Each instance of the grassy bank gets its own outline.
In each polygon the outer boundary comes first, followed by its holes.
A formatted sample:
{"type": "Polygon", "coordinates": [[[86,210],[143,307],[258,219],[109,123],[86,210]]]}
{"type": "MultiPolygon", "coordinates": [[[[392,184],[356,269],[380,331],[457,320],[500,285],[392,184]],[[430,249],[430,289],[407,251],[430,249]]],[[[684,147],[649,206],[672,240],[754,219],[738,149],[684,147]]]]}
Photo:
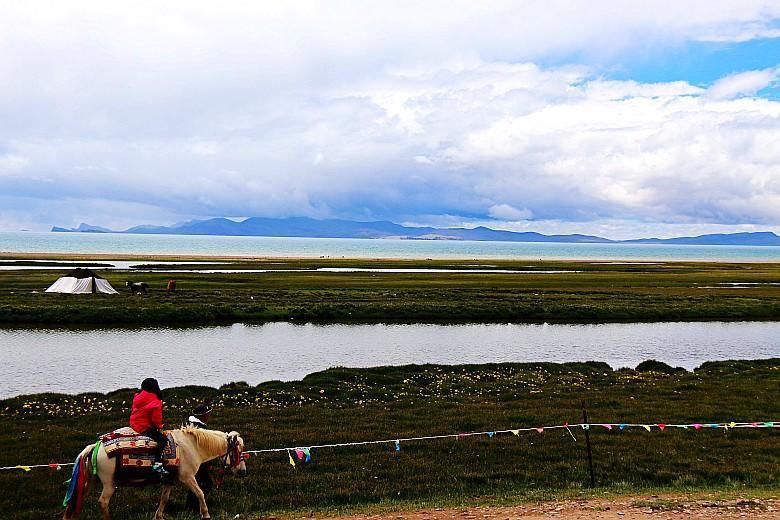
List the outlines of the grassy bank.
{"type": "MultiPolygon", "coordinates": [[[[780,320],[780,264],[677,263],[629,264],[578,262],[480,261],[418,260],[272,259],[245,261],[231,260],[225,267],[235,269],[269,269],[264,273],[226,273],[101,272],[122,294],[118,296],[48,295],[42,291],[64,271],[0,271],[0,324],[9,325],[96,325],[199,324],[238,321],[254,322],[276,320],[335,322],[413,321],[418,322],[576,322],[696,320],[780,320]],[[351,267],[465,269],[473,272],[425,273],[339,273],[310,271],[322,267],[351,267]],[[146,282],[153,291],[146,297],[129,295],[123,284],[128,279],[146,282]],[[164,294],[165,283],[173,277],[178,281],[178,292],[171,297],[164,294]],[[475,273],[475,269],[515,269],[524,273],[475,273]]],[[[20,259],[5,258],[0,263],[13,263],[20,259]]],[[[206,270],[213,265],[188,266],[206,270]]]]}
{"type": "MultiPolygon", "coordinates": [[[[219,389],[187,387],[166,390],[167,421],[175,425],[195,403],[207,398],[218,405],[211,424],[216,428],[241,431],[250,449],[488,430],[581,422],[580,400],[588,399],[591,422],[720,422],[777,419],[780,415],[780,359],[773,360],[707,363],[694,372],[664,372],[614,371],[602,363],[473,365],[469,366],[411,366],[368,369],[331,369],[295,382],[271,382],[252,387],[236,383],[219,389]]],[[[608,431],[602,428],[592,432],[598,490],[587,491],[587,464],[581,430],[575,443],[565,431],[407,443],[396,453],[391,444],[356,448],[314,450],[314,463],[294,470],[283,453],[250,458],[248,476],[244,481],[230,480],[213,498],[213,518],[255,518],[264,513],[305,515],[311,512],[484,503],[503,503],[559,497],[658,490],[748,490],[775,497],[780,484],[780,430],[724,430],[608,431]]],[[[0,402],[0,465],[70,460],[95,434],[125,424],[131,389],[104,394],[22,396],[0,402]]],[[[0,472],[0,510],[15,513],[7,518],[40,519],[57,510],[66,474],[45,470],[0,472]]],[[[113,498],[117,520],[150,517],[157,490],[121,489],[113,498]]],[[[95,503],[91,501],[84,518],[97,519],[95,503]]],[[[182,506],[183,492],[174,495],[173,510],[182,506]]],[[[175,512],[171,518],[192,518],[175,512]]]]}

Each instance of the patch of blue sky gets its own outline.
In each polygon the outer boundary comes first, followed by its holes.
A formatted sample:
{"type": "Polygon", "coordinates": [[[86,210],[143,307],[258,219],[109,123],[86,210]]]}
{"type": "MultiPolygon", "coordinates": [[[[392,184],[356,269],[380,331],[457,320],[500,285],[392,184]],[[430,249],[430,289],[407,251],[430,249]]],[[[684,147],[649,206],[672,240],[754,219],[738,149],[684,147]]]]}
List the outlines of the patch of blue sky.
{"type": "MultiPolygon", "coordinates": [[[[667,48],[664,52],[636,56],[630,61],[607,67],[601,71],[605,78],[620,80],[632,80],[644,83],[650,83],[676,81],[685,81],[698,86],[707,87],[722,77],[746,71],[759,70],[780,66],[780,38],[770,38],[736,43],[730,42],[690,42],[674,48],[667,48]]],[[[777,98],[780,94],[779,85],[773,85],[762,90],[757,94],[764,97],[777,98]]]]}

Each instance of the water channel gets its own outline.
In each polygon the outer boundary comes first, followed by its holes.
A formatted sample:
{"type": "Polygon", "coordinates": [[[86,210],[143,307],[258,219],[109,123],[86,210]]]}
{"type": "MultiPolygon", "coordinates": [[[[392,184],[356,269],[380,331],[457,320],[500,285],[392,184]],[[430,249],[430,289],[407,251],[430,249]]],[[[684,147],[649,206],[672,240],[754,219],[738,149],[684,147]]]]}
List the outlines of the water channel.
{"type": "Polygon", "coordinates": [[[105,392],[126,387],[134,387],[145,377],[157,377],[164,387],[192,384],[216,386],[233,381],[246,381],[253,385],[268,380],[292,380],[334,366],[362,367],[428,363],[451,364],[499,362],[558,362],[594,360],[607,362],[613,367],[634,367],[645,359],[656,359],[691,370],[707,360],[744,359],[780,357],[780,322],[639,323],[580,325],[545,324],[401,325],[301,325],[279,322],[259,325],[240,324],[192,328],[101,329],[80,330],[60,329],[0,329],[0,359],[2,363],[0,397],[43,392],[75,393],[89,391],[105,392]]]}

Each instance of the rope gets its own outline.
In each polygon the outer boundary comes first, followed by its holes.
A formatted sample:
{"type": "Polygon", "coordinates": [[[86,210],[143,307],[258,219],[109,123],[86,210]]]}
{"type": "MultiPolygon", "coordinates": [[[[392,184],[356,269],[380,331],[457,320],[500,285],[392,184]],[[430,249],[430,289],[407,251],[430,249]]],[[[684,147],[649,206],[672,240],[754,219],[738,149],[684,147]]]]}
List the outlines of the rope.
{"type": "MultiPolygon", "coordinates": [[[[690,429],[721,429],[725,430],[743,428],[780,428],[780,422],[774,421],[759,422],[701,423],[675,424],[655,423],[649,424],[627,423],[581,423],[534,427],[448,434],[361,441],[311,445],[304,447],[309,450],[316,449],[364,446],[370,445],[393,444],[397,447],[402,443],[417,441],[448,439],[454,439],[479,436],[491,436],[505,434],[512,434],[516,436],[521,432],[530,432],[535,431],[541,433],[548,430],[558,430],[565,429],[572,437],[576,441],[571,429],[578,428],[588,431],[594,427],[603,427],[610,430],[616,428],[620,430],[631,428],[640,428],[650,431],[654,428],[661,430],[669,428],[690,429]]],[[[0,470],[22,470],[26,472],[36,468],[47,468],[58,470],[66,466],[72,466],[72,463],[60,463],[2,466],[0,470]]],[[[255,454],[287,452],[302,448],[302,445],[254,450],[244,450],[244,453],[255,454]]]]}
{"type": "MultiPolygon", "coordinates": [[[[698,429],[769,428],[780,427],[780,425],[773,422],[732,422],[730,423],[706,423],[672,424],[657,423],[649,424],[623,423],[582,423],[489,431],[472,432],[388,439],[324,444],[305,446],[309,449],[333,448],[385,444],[392,444],[404,442],[432,440],[503,434],[516,434],[520,432],[543,431],[559,429],[569,430],[573,428],[589,429],[595,426],[601,426],[621,429],[632,428],[664,428],[698,429]]],[[[256,450],[245,450],[244,453],[256,454],[282,452],[298,449],[304,446],[291,446],[256,450]]]]}

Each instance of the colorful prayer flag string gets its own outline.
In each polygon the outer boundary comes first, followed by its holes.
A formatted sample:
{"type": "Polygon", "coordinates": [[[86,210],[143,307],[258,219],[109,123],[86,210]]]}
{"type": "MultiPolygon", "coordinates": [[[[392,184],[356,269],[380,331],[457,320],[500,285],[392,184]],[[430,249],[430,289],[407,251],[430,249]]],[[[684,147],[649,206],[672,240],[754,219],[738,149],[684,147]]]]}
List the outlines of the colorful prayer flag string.
{"type": "MultiPolygon", "coordinates": [[[[486,435],[491,438],[501,434],[511,434],[518,437],[521,432],[534,432],[542,433],[546,430],[564,429],[576,442],[576,438],[571,431],[571,427],[579,427],[584,430],[590,429],[593,425],[601,426],[610,431],[616,428],[621,431],[632,428],[637,428],[652,432],[653,425],[661,432],[668,428],[675,428],[687,430],[691,428],[698,431],[704,428],[729,430],[744,428],[761,428],[770,429],[779,428],[780,424],[776,421],[763,421],[741,422],[731,421],[722,423],[700,423],[678,424],[659,423],[651,424],[627,423],[587,423],[571,424],[567,422],[561,425],[544,426],[475,432],[376,440],[313,445],[305,448],[293,447],[270,448],[257,450],[245,450],[244,454],[253,454],[287,452],[289,464],[293,467],[297,467],[295,459],[304,464],[311,461],[311,450],[317,449],[362,446],[384,444],[392,444],[396,451],[400,451],[401,442],[423,441],[441,439],[460,439],[469,437],[486,435]]],[[[20,470],[26,473],[36,468],[48,468],[59,472],[64,466],[72,466],[72,463],[58,463],[4,466],[0,467],[0,471],[5,470],[20,470]]]]}

